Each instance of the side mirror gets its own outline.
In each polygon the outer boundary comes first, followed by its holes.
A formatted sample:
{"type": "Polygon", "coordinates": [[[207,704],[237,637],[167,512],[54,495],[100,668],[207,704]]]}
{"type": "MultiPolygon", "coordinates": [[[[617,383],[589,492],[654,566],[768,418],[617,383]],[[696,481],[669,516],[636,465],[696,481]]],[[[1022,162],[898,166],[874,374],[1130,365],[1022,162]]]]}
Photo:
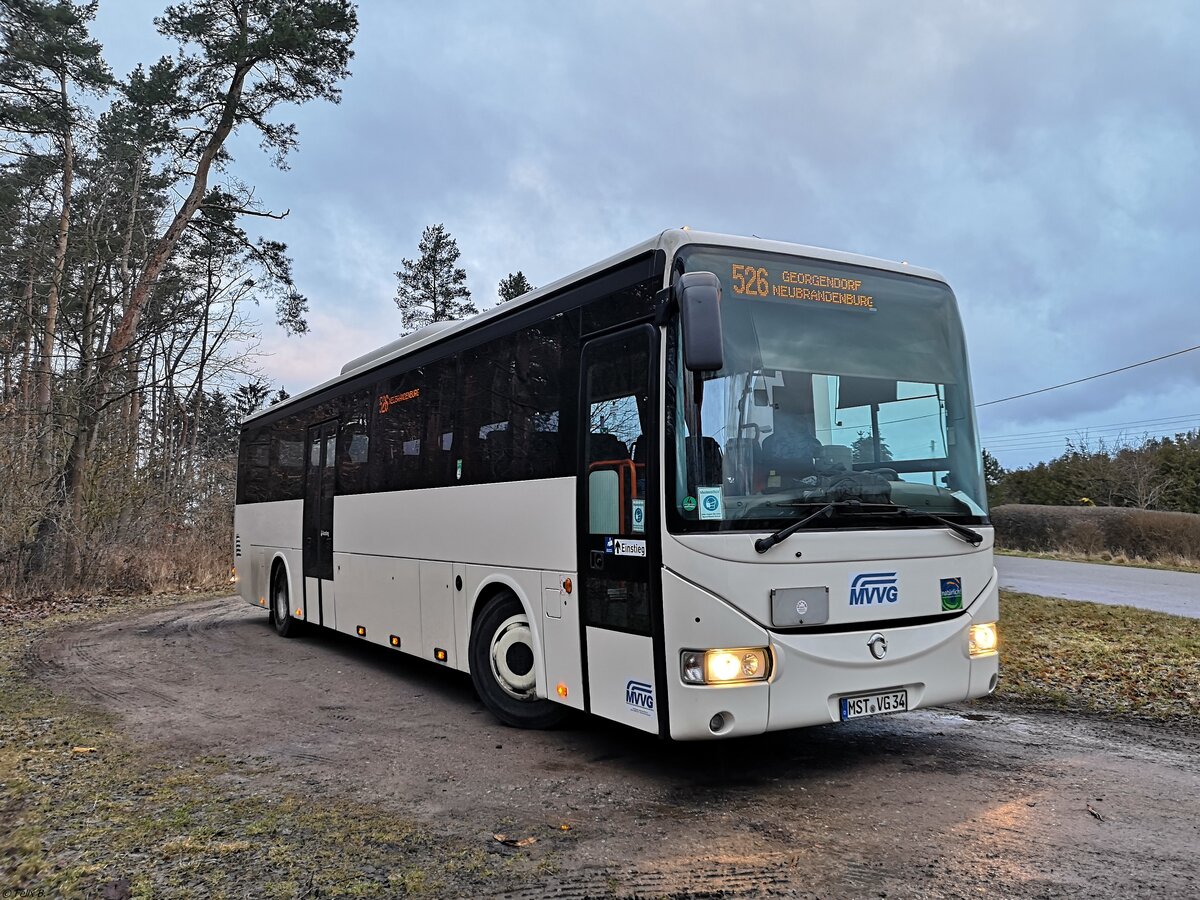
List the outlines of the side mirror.
{"type": "Polygon", "coordinates": [[[723,368],[723,337],[720,313],[721,285],[716,275],[710,272],[691,272],[681,275],[674,287],[675,295],[679,305],[682,337],[683,361],[686,369],[693,372],[716,371],[723,368]]]}

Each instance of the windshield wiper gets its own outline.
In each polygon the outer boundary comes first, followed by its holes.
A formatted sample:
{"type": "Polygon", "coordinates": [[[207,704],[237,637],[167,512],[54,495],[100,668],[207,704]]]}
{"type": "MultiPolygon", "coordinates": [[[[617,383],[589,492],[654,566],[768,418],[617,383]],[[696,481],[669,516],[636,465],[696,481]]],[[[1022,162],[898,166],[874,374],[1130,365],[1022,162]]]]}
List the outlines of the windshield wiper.
{"type": "MultiPolygon", "coordinates": [[[[858,507],[862,505],[860,500],[840,500],[830,502],[815,512],[783,528],[764,538],[757,539],[754,544],[755,550],[761,554],[766,552],[779,543],[786,539],[812,521],[823,516],[828,517],[835,508],[858,507]]],[[[800,504],[786,504],[790,505],[802,505],[800,504]]]]}
{"type": "Polygon", "coordinates": [[[927,511],[916,509],[911,507],[896,505],[895,508],[899,515],[906,517],[917,517],[926,518],[937,522],[945,526],[974,546],[978,546],[983,542],[984,538],[982,534],[968,527],[927,511]]]}
{"type": "MultiPolygon", "coordinates": [[[[858,500],[840,500],[831,502],[804,518],[791,524],[767,537],[756,540],[754,546],[758,553],[764,553],[796,532],[812,521],[823,516],[828,518],[834,509],[849,508],[861,514],[868,515],[872,512],[894,512],[902,517],[914,517],[930,519],[950,529],[957,535],[974,546],[979,546],[984,539],[982,534],[968,527],[933,513],[897,504],[864,503],[858,500]],[[876,507],[873,511],[862,507],[876,507]]],[[[777,504],[780,505],[811,505],[801,503],[777,504]]]]}

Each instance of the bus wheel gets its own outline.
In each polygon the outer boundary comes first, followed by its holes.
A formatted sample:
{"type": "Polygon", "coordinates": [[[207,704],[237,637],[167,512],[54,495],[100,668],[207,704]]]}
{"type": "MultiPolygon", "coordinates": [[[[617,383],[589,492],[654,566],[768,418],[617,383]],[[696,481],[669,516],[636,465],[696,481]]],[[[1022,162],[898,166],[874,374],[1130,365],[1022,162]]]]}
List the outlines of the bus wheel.
{"type": "Polygon", "coordinates": [[[550,728],[560,723],[567,715],[567,708],[555,702],[537,698],[534,668],[534,643],[526,614],[519,600],[508,590],[490,601],[478,617],[470,639],[469,657],[472,680],[478,694],[486,706],[506,725],[524,728],[550,728]]]}
{"type": "Polygon", "coordinates": [[[271,623],[278,634],[284,637],[294,637],[298,635],[301,623],[292,617],[286,571],[281,567],[276,571],[272,586],[271,623]]]}

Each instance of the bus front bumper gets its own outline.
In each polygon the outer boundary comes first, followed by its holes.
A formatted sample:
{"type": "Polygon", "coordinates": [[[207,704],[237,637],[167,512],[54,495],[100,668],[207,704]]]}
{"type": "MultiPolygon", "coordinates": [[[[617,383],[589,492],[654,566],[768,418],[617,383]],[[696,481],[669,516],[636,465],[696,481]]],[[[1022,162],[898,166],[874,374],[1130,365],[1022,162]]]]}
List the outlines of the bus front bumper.
{"type": "Polygon", "coordinates": [[[998,677],[998,653],[971,657],[968,642],[971,625],[998,621],[999,607],[997,582],[994,573],[986,588],[963,614],[955,618],[923,625],[881,624],[874,629],[824,634],[782,633],[767,631],[707,592],[693,588],[689,600],[693,611],[702,593],[721,606],[719,610],[706,602],[709,621],[719,620],[726,646],[771,646],[773,670],[767,682],[722,686],[694,686],[673,682],[670,691],[671,738],[682,740],[713,739],[840,722],[842,698],[905,690],[908,710],[939,705],[987,695],[995,689],[998,677]],[[886,652],[877,659],[869,645],[877,633],[886,641],[886,652]]]}

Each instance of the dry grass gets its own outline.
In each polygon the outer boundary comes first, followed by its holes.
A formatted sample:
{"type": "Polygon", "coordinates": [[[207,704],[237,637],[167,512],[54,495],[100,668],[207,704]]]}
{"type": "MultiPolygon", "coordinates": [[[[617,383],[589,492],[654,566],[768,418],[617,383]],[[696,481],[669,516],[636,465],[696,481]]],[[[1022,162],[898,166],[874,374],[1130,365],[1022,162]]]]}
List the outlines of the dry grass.
{"type": "Polygon", "coordinates": [[[1200,573],[1200,566],[1193,561],[1178,557],[1167,557],[1154,561],[1136,557],[1131,557],[1121,553],[1113,554],[1106,551],[1099,554],[1092,554],[1070,551],[1041,552],[1006,549],[997,549],[995,554],[1005,556],[1098,564],[1151,569],[1155,570],[1200,573]]]}
{"type": "Polygon", "coordinates": [[[1120,558],[1150,562],[1188,570],[1200,569],[1200,515],[1185,513],[1109,507],[1066,507],[1011,504],[994,507],[989,515],[996,530],[997,549],[1039,553],[1075,554],[1083,558],[1114,561],[1120,558]]]}
{"type": "Polygon", "coordinates": [[[55,604],[15,609],[0,605],[0,698],[0,896],[100,898],[108,885],[114,896],[199,898],[304,897],[486,896],[517,887],[526,879],[541,874],[545,865],[520,852],[499,856],[485,852],[485,845],[430,832],[385,811],[324,794],[318,803],[287,790],[270,760],[259,756],[170,759],[130,739],[113,718],[52,693],[52,686],[33,682],[22,665],[33,643],[49,629],[167,605],[196,597],[55,604]]]}
{"type": "Polygon", "coordinates": [[[1001,598],[1001,681],[993,699],[1033,707],[1122,715],[1200,725],[1200,620],[1131,608],[1046,598],[1025,594],[1003,592],[1001,598]]]}

